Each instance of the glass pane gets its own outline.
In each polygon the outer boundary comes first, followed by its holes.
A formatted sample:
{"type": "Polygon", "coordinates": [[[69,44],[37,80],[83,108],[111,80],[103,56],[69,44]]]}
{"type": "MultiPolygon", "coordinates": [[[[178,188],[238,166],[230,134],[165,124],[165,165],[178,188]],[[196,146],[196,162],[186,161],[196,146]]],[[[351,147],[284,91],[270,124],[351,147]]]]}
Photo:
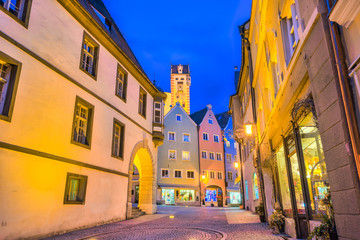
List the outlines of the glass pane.
{"type": "Polygon", "coordinates": [[[298,163],[298,159],[296,154],[294,154],[288,157],[290,158],[291,169],[293,177],[294,191],[295,189],[295,196],[297,208],[299,214],[305,214],[305,206],[303,194],[302,190],[302,186],[301,182],[299,165],[298,163]]]}
{"type": "Polygon", "coordinates": [[[195,191],[193,190],[180,190],[180,195],[179,200],[182,201],[188,202],[189,201],[194,201],[195,191]]]}
{"type": "Polygon", "coordinates": [[[315,124],[312,117],[314,115],[310,114],[301,122],[300,127],[301,141],[305,165],[306,173],[306,179],[309,187],[310,203],[313,214],[318,214],[326,212],[326,208],[322,205],[321,201],[329,191],[329,186],[326,168],[321,140],[319,134],[318,129],[315,124]]]}
{"type": "Polygon", "coordinates": [[[70,182],[68,198],[68,200],[72,201],[76,201],[80,199],[78,199],[79,186],[80,180],[78,179],[71,179],[70,182]]]}
{"type": "Polygon", "coordinates": [[[283,207],[283,210],[285,214],[292,214],[292,209],[291,202],[289,185],[287,172],[286,165],[285,155],[284,150],[282,145],[276,154],[277,159],[277,163],[280,187],[281,198],[283,207]]]}

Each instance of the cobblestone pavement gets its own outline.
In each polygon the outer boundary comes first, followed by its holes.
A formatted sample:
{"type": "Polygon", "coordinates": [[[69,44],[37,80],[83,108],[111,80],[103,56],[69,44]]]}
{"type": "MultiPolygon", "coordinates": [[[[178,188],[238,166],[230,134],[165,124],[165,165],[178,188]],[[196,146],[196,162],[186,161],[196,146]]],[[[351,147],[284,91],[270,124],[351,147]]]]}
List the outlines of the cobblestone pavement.
{"type": "Polygon", "coordinates": [[[235,208],[188,207],[166,206],[158,206],[158,214],[152,215],[146,215],[139,218],[130,220],[113,223],[72,232],[48,238],[45,240],[66,240],[81,239],[96,240],[105,239],[148,240],[167,239],[186,240],[221,239],[262,240],[281,240],[282,238],[278,236],[272,235],[266,224],[259,222],[258,216],[246,211],[235,208]]]}

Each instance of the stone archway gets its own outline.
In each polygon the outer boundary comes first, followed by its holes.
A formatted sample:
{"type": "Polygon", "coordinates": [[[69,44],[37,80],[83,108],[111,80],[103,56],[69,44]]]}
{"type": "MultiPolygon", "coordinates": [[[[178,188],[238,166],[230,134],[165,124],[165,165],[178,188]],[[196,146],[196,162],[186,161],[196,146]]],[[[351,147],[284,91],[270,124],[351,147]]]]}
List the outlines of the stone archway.
{"type": "Polygon", "coordinates": [[[129,166],[129,180],[128,187],[127,210],[127,219],[131,218],[132,210],[132,200],[131,202],[132,194],[132,179],[131,177],[133,173],[134,165],[136,166],[139,172],[139,202],[138,206],[141,210],[147,214],[151,214],[156,213],[157,208],[156,203],[156,165],[154,162],[153,157],[149,148],[146,138],[144,141],[141,141],[136,144],[131,154],[129,166]]]}
{"type": "MultiPolygon", "coordinates": [[[[217,201],[216,202],[215,206],[222,207],[224,206],[224,197],[223,188],[217,185],[211,184],[213,185],[209,185],[204,188],[204,194],[206,198],[206,191],[209,190],[215,190],[216,192],[216,200],[214,199],[211,200],[215,201],[217,201]]],[[[205,201],[205,205],[207,205],[210,203],[205,201]]]]}

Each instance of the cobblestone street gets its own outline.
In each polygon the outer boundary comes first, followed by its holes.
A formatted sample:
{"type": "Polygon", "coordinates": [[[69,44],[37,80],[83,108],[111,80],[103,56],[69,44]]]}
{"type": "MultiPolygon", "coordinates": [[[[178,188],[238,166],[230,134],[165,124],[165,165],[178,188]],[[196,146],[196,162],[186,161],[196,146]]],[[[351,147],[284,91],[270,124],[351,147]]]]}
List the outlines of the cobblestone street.
{"type": "Polygon", "coordinates": [[[148,240],[153,239],[186,239],[190,240],[207,239],[240,239],[244,240],[265,239],[282,239],[281,237],[272,235],[266,224],[260,223],[258,216],[249,212],[235,208],[186,207],[158,206],[158,213],[154,215],[147,215],[134,219],[90,228],[48,238],[48,240],[99,239],[127,239],[136,240],[144,239],[148,240]]]}

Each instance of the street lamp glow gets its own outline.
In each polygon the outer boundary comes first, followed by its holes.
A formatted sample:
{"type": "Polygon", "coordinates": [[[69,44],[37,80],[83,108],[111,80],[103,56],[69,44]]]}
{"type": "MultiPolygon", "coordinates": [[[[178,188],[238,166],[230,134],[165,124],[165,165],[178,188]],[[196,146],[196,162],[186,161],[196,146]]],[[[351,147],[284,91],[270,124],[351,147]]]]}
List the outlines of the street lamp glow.
{"type": "Polygon", "coordinates": [[[252,124],[247,123],[249,124],[245,124],[245,133],[248,135],[252,135],[252,124]]]}
{"type": "Polygon", "coordinates": [[[202,179],[204,180],[205,179],[205,175],[202,175],[202,179]]]}
{"type": "Polygon", "coordinates": [[[239,163],[237,162],[234,163],[235,168],[239,168],[239,163]]]}

